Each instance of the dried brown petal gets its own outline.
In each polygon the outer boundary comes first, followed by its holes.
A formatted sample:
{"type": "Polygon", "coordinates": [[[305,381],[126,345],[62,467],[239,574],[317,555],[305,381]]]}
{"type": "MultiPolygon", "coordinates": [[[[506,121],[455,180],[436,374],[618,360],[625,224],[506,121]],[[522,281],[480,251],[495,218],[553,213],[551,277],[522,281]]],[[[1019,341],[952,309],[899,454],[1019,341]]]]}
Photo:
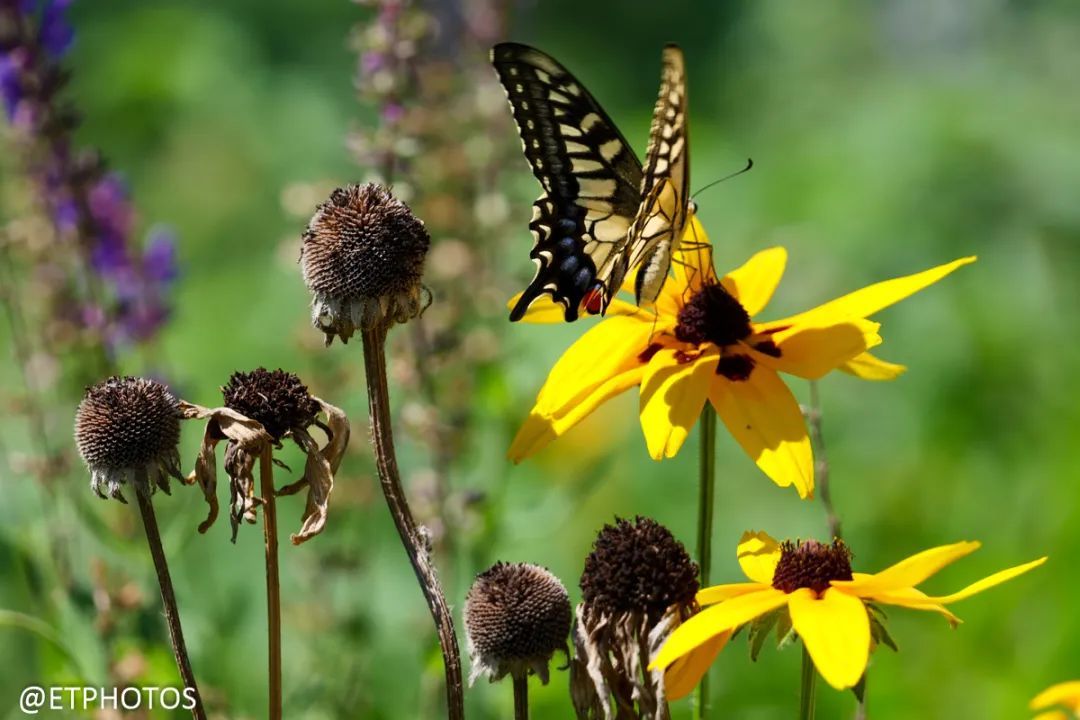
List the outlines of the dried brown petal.
{"type": "Polygon", "coordinates": [[[307,456],[304,476],[298,481],[279,490],[278,495],[294,494],[305,486],[309,489],[301,530],[290,537],[293,544],[298,545],[321,533],[326,521],[329,497],[333,489],[334,477],[341,463],[351,432],[347,417],[342,410],[318,398],[313,398],[327,418],[328,442],[324,448],[320,449],[314,439],[306,431],[294,430],[293,436],[307,456]]]}
{"type": "Polygon", "coordinates": [[[231,409],[225,407],[210,409],[181,401],[181,408],[185,418],[194,419],[207,419],[203,439],[193,472],[185,479],[188,484],[199,483],[210,509],[207,518],[198,528],[200,533],[205,533],[217,518],[219,507],[216,492],[216,445],[223,440],[229,440],[231,456],[227,453],[226,468],[232,479],[230,492],[233,497],[233,515],[234,537],[238,519],[251,510],[242,503],[238,514],[236,499],[254,495],[242,489],[239,493],[231,489],[238,481],[242,486],[253,487],[251,472],[252,458],[256,458],[274,441],[261,424],[231,409]],[[242,450],[243,456],[235,455],[242,450]]]}

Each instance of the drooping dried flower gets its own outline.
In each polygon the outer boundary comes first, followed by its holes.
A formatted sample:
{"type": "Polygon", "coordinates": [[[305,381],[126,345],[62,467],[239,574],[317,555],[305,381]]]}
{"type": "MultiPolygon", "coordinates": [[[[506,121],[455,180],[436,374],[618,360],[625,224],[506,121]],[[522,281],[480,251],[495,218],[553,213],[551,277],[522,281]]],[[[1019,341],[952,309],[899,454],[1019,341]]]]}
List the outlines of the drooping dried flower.
{"type": "Polygon", "coordinates": [[[305,282],[313,295],[312,320],[314,325],[325,333],[328,346],[336,334],[345,343],[356,330],[385,322],[404,322],[418,315],[422,309],[421,275],[430,240],[424,225],[406,206],[380,185],[369,183],[335,190],[328,201],[319,206],[304,234],[300,261],[305,282]]]}
{"type": "Polygon", "coordinates": [[[638,516],[633,522],[617,518],[615,525],[605,525],[597,537],[581,578],[583,601],[576,609],[574,628],[575,656],[571,663],[571,694],[579,719],[640,718],[659,720],[668,718],[664,673],[647,671],[649,661],[673,629],[694,612],[698,570],[681,543],[664,526],[651,519],[638,516]]]}
{"type": "Polygon", "coordinates": [[[468,649],[472,666],[469,680],[470,685],[483,674],[494,682],[508,674],[519,679],[535,673],[545,685],[549,676],[549,662],[557,649],[568,655],[567,640],[571,623],[571,610],[567,592],[560,580],[545,568],[533,564],[500,562],[478,575],[467,595],[464,613],[468,649]]]}
{"type": "Polygon", "coordinates": [[[295,494],[306,487],[308,495],[300,531],[290,537],[297,545],[320,533],[325,525],[329,498],[336,473],[349,440],[350,426],[343,411],[310,394],[296,375],[280,370],[271,371],[260,368],[248,373],[235,372],[222,389],[225,407],[210,409],[186,403],[182,404],[186,417],[208,419],[199,455],[188,483],[198,482],[210,509],[207,519],[199,526],[199,532],[206,532],[218,515],[215,448],[218,442],[226,439],[225,468],[230,480],[230,516],[234,541],[241,521],[254,522],[260,499],[255,494],[254,466],[259,456],[280,447],[283,440],[292,439],[307,456],[304,474],[299,481],[277,490],[278,495],[295,494]],[[322,448],[307,431],[314,424],[327,435],[327,443],[322,448]]]}
{"type": "Polygon", "coordinates": [[[91,473],[91,487],[98,496],[104,499],[109,497],[125,502],[121,489],[123,485],[129,484],[148,497],[156,487],[169,494],[169,475],[183,481],[177,447],[180,435],[181,404],[164,385],[154,380],[131,377],[111,377],[88,388],[78,407],[75,422],[75,438],[80,454],[91,473]]]}

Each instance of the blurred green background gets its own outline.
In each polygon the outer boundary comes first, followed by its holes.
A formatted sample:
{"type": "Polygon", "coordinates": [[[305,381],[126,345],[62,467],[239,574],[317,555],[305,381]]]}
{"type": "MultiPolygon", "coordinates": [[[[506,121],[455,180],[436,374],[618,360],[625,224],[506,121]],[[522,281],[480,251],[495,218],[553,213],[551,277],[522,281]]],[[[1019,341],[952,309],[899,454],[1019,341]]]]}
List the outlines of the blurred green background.
{"type": "MultiPolygon", "coordinates": [[[[1080,134],[1080,5],[1066,1],[932,0],[869,2],[479,2],[432,3],[404,106],[393,181],[434,235],[427,280],[436,300],[420,324],[394,330],[391,369],[401,464],[418,516],[436,530],[437,559],[455,613],[474,574],[498,559],[542,563],[563,579],[576,603],[581,566],[597,529],[617,515],[651,514],[693,549],[697,458],[696,436],[671,462],[648,461],[630,392],[535,458],[513,468],[503,455],[553,361],[591,321],[566,327],[510,325],[503,303],[531,277],[527,223],[537,188],[520,153],[509,113],[483,53],[492,40],[513,39],[543,47],[578,75],[643,154],[664,42],[681,43],[687,55],[695,189],[755,159],[755,169],[697,198],[721,270],[735,267],[758,249],[782,243],[790,252],[788,274],[765,318],[778,317],[866,284],[976,253],[980,262],[883,314],[882,357],[911,366],[895,383],[869,384],[838,374],[821,383],[834,499],[858,568],[873,571],[932,545],[977,538],[985,547],[927,585],[945,592],[1001,568],[1049,553],[1047,567],[955,608],[966,623],[953,633],[937,616],[895,610],[889,626],[902,651],[875,653],[869,672],[870,718],[1026,718],[1028,699],[1050,683],[1080,676],[1077,558],[1080,553],[1080,345],[1080,134]]],[[[213,406],[229,373],[262,365],[289,369],[352,417],[355,439],[331,501],[327,532],[302,548],[282,547],[286,717],[439,717],[443,675],[427,611],[380,496],[368,447],[360,347],[322,348],[296,262],[301,232],[313,208],[335,185],[376,177],[368,137],[381,118],[370,91],[356,88],[356,37],[371,39],[377,8],[348,3],[121,1],[74,4],[71,98],[84,117],[79,143],[97,147],[129,181],[143,226],[163,220],[177,229],[181,267],[171,320],[155,343],[120,355],[123,370],[164,376],[190,401],[213,406]]],[[[132,507],[95,500],[76,458],[45,487],[24,468],[38,448],[22,410],[29,404],[4,327],[1,331],[0,608],[40,619],[51,631],[30,632],[0,613],[0,717],[18,717],[17,692],[27,684],[175,683],[150,560],[132,507]]],[[[234,547],[225,520],[198,536],[204,505],[197,489],[155,498],[196,674],[217,717],[265,716],[265,612],[261,530],[245,526],[234,547]]],[[[734,544],[748,527],[785,537],[825,535],[823,508],[771,484],[720,430],[713,578],[739,581],[734,544]]],[[[766,650],[754,665],[740,639],[713,666],[714,717],[784,718],[797,712],[799,652],[766,650]]],[[[79,383],[60,376],[43,396],[50,448],[73,456],[69,435],[79,383]]],[[[511,686],[480,683],[466,694],[471,719],[509,716],[511,686]]],[[[532,685],[536,719],[570,717],[566,673],[556,672],[547,688],[532,685]]],[[[851,717],[853,698],[822,686],[819,717],[851,717]]],[[[300,496],[279,504],[283,533],[299,526],[300,496]]],[[[183,438],[184,468],[190,469],[202,428],[188,423],[183,438]]]]}

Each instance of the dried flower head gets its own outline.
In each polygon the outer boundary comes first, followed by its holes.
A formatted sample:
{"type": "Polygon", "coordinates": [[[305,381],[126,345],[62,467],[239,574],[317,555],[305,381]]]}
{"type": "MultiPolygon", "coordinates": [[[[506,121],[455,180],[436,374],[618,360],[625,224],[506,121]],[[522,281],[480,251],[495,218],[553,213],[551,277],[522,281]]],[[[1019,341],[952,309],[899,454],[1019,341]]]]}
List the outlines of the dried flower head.
{"type": "Polygon", "coordinates": [[[639,613],[646,616],[650,624],[655,624],[673,604],[691,605],[698,588],[698,569],[683,546],[666,527],[649,518],[638,516],[633,522],[617,518],[615,525],[605,525],[596,538],[593,549],[587,558],[580,582],[585,605],[592,611],[610,615],[621,613],[639,613]]]}
{"type": "Polygon", "coordinates": [[[259,457],[280,447],[283,439],[292,439],[307,456],[304,474],[298,481],[277,490],[278,495],[295,494],[306,487],[308,494],[300,532],[291,536],[293,544],[299,544],[320,533],[326,522],[328,501],[334,480],[350,436],[349,422],[342,410],[312,395],[296,375],[279,369],[274,371],[258,368],[252,372],[234,372],[222,390],[226,406],[213,409],[183,403],[185,416],[208,419],[199,456],[188,482],[199,482],[210,509],[207,519],[199,526],[199,532],[206,532],[219,514],[216,493],[216,444],[227,439],[224,466],[230,480],[230,516],[234,541],[241,521],[253,522],[261,499],[255,495],[254,467],[259,457]],[[327,443],[321,448],[308,431],[313,424],[327,435],[327,443]]]}
{"type": "Polygon", "coordinates": [[[182,479],[177,447],[180,436],[181,404],[164,385],[154,380],[131,377],[111,377],[88,388],[77,410],[75,422],[75,440],[81,455],[91,473],[91,487],[100,498],[110,497],[125,502],[120,486],[130,483],[147,496],[153,492],[155,486],[169,493],[168,476],[182,479]]]}
{"type": "Polygon", "coordinates": [[[468,648],[472,665],[470,684],[483,674],[493,682],[508,674],[520,678],[532,673],[537,674],[545,685],[548,680],[548,664],[557,649],[568,653],[567,643],[571,622],[571,610],[567,592],[560,580],[545,568],[533,564],[500,562],[477,576],[467,595],[464,613],[468,648]]]}
{"type": "Polygon", "coordinates": [[[382,322],[404,322],[418,315],[422,308],[421,275],[430,240],[424,225],[405,204],[380,185],[369,183],[335,190],[328,201],[319,205],[304,234],[300,260],[305,283],[313,294],[312,323],[325,333],[327,346],[336,334],[345,343],[358,328],[366,328],[382,322]]]}
{"type": "Polygon", "coordinates": [[[698,587],[698,569],[683,546],[667,528],[652,519],[638,516],[632,521],[617,519],[615,525],[605,525],[597,537],[581,578],[583,601],[576,610],[574,627],[575,657],[571,663],[571,695],[579,718],[612,719],[612,704],[621,710],[617,717],[668,718],[663,673],[647,671],[648,662],[672,630],[696,610],[695,597],[698,587]]]}

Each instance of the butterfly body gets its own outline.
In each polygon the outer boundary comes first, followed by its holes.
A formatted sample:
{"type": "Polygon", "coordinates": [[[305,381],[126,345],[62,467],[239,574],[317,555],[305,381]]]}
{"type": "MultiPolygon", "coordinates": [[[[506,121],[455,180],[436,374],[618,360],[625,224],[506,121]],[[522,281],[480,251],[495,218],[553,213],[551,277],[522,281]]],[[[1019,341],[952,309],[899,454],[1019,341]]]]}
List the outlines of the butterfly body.
{"type": "Polygon", "coordinates": [[[535,240],[531,254],[538,271],[511,311],[510,320],[521,319],[532,302],[546,293],[564,307],[564,320],[575,321],[581,308],[592,314],[602,314],[630,271],[640,264],[636,290],[639,304],[656,300],[686,220],[688,170],[685,127],[685,76],[681,51],[672,45],[664,50],[664,70],[644,167],[605,111],[573,75],[545,53],[525,45],[505,43],[494,46],[491,60],[507,93],[528,162],[544,191],[534,204],[530,228],[535,240]]]}

